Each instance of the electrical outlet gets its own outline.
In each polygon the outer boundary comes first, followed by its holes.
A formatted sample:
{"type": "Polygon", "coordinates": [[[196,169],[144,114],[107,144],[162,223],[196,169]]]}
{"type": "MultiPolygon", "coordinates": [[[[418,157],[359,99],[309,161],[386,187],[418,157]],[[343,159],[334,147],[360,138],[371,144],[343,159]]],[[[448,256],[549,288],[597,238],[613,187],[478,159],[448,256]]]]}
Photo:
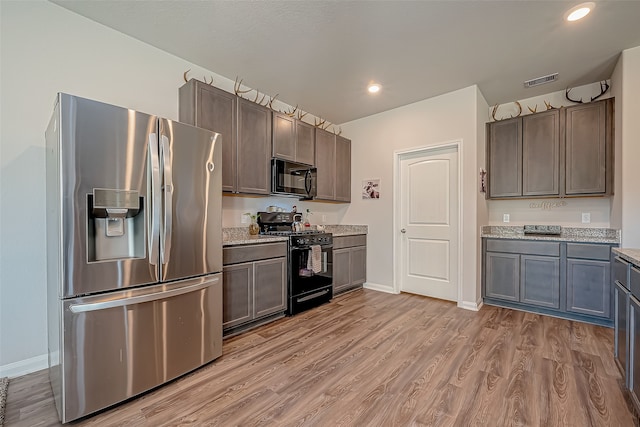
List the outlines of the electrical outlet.
{"type": "Polygon", "coordinates": [[[324,223],[326,222],[326,216],[327,215],[323,214],[321,219],[323,224],[324,223]]]}
{"type": "Polygon", "coordinates": [[[582,223],[583,223],[587,224],[591,222],[590,217],[590,213],[582,213],[582,223]]]}
{"type": "Polygon", "coordinates": [[[249,216],[244,214],[241,214],[241,223],[244,224],[249,223],[250,221],[249,216]]]}
{"type": "Polygon", "coordinates": [[[509,223],[510,221],[510,215],[508,214],[503,214],[503,222],[505,223],[509,223]]]}

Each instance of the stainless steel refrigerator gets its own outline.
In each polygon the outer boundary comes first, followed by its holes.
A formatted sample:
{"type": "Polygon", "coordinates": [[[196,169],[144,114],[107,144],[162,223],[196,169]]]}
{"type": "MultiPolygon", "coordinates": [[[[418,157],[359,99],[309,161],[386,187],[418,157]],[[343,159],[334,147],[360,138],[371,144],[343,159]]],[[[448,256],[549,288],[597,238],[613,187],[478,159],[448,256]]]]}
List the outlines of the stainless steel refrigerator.
{"type": "Polygon", "coordinates": [[[49,326],[49,373],[58,413],[62,422],[75,420],[162,384],[213,360],[222,354],[222,241],[221,218],[221,136],[213,132],[124,108],[61,93],[57,97],[53,116],[46,131],[48,320],[49,326]]]}

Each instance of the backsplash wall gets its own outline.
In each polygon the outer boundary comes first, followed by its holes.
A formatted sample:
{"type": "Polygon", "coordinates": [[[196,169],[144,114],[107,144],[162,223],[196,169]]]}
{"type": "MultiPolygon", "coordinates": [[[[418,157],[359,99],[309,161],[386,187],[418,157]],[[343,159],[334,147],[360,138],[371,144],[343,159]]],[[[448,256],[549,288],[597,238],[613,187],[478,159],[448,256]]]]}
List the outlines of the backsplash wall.
{"type": "Polygon", "coordinates": [[[307,201],[301,201],[295,198],[281,197],[255,197],[229,196],[225,195],[222,199],[222,209],[223,213],[222,220],[223,227],[227,227],[248,226],[248,223],[243,223],[243,214],[247,212],[254,214],[260,211],[265,211],[267,207],[273,205],[284,208],[287,211],[291,211],[292,206],[297,206],[297,211],[304,214],[308,208],[312,213],[310,220],[310,224],[340,224],[349,205],[347,204],[337,204],[307,201]]]}
{"type": "Polygon", "coordinates": [[[556,198],[505,200],[487,200],[489,211],[489,225],[522,225],[527,224],[558,225],[570,227],[610,227],[610,220],[611,198],[590,197],[588,198],[556,198]],[[591,222],[582,224],[582,213],[589,213],[591,222]],[[511,220],[508,224],[503,222],[503,214],[509,214],[511,220]]]}

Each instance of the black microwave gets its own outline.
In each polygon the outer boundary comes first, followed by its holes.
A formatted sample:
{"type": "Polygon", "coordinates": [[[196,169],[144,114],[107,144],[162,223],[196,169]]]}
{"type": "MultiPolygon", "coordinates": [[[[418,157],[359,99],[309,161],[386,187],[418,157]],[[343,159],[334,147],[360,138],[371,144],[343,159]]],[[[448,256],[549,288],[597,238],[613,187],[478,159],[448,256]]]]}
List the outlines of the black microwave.
{"type": "Polygon", "coordinates": [[[317,178],[317,169],[311,166],[279,159],[272,159],[272,193],[276,195],[294,196],[302,198],[312,198],[316,196],[317,192],[316,182],[317,178]]]}

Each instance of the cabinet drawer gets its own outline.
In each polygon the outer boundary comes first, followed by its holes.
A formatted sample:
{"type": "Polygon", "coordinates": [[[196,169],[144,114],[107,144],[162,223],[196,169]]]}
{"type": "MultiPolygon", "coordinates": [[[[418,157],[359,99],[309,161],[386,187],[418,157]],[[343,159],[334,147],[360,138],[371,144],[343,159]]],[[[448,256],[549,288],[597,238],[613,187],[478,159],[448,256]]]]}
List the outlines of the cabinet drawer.
{"type": "Polygon", "coordinates": [[[606,261],[610,260],[610,246],[608,245],[587,244],[571,243],[567,243],[567,258],[578,258],[599,260],[606,261]]]}
{"type": "Polygon", "coordinates": [[[333,238],[333,248],[338,249],[359,246],[366,246],[366,235],[355,235],[351,236],[339,236],[333,238]]]}
{"type": "Polygon", "coordinates": [[[630,269],[630,289],[633,296],[639,300],[640,300],[640,268],[633,265],[630,269]]]}
{"type": "Polygon", "coordinates": [[[515,253],[531,255],[560,256],[560,242],[525,241],[505,240],[495,240],[487,240],[486,246],[486,250],[492,252],[500,252],[515,253]]]}
{"type": "Polygon", "coordinates": [[[629,273],[629,263],[619,257],[615,257],[613,265],[614,271],[614,280],[618,282],[627,289],[630,289],[629,279],[628,275],[629,273]]]}
{"type": "Polygon", "coordinates": [[[227,247],[223,248],[223,265],[235,264],[250,261],[254,261],[279,257],[283,257],[287,255],[287,242],[278,242],[276,243],[269,243],[227,247]]]}

